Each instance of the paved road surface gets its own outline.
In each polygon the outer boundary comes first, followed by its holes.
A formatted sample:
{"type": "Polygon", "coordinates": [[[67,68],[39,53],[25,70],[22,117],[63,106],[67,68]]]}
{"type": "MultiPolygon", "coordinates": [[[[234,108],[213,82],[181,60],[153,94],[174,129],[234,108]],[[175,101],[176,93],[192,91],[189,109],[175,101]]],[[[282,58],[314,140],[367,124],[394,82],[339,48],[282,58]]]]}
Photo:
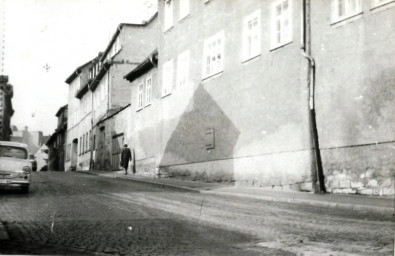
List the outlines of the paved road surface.
{"type": "Polygon", "coordinates": [[[127,255],[302,255],[383,255],[393,255],[394,245],[394,217],[368,213],[289,204],[270,203],[258,200],[233,198],[182,192],[124,180],[111,179],[78,173],[41,172],[33,174],[33,183],[30,193],[26,195],[10,190],[0,191],[0,217],[9,232],[10,241],[0,241],[0,253],[7,254],[127,255]]]}

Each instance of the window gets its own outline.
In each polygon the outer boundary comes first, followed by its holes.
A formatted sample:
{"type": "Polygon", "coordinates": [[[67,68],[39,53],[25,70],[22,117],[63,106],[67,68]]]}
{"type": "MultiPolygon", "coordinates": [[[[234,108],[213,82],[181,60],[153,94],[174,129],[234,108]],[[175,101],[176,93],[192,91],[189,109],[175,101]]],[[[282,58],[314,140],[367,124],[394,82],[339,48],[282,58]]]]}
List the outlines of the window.
{"type": "Polygon", "coordinates": [[[347,18],[355,15],[361,12],[361,0],[332,0],[332,22],[336,22],[347,18]]]}
{"type": "Polygon", "coordinates": [[[170,94],[172,89],[173,74],[173,60],[170,60],[163,64],[163,70],[162,89],[162,97],[166,96],[170,94]]]}
{"type": "Polygon", "coordinates": [[[191,0],[180,0],[179,13],[179,20],[181,20],[185,17],[189,15],[190,1],[191,0]]]}
{"type": "Polygon", "coordinates": [[[215,35],[205,40],[204,47],[203,73],[203,77],[205,78],[214,75],[223,71],[223,63],[224,41],[224,32],[222,31],[215,35]]]}
{"type": "Polygon", "coordinates": [[[82,141],[82,154],[86,153],[85,152],[85,134],[83,134],[82,141]]]}
{"type": "Polygon", "coordinates": [[[271,41],[271,49],[276,48],[292,41],[292,26],[291,5],[290,7],[291,1],[289,0],[278,0],[273,2],[271,7],[272,17],[271,24],[272,22],[271,41]]]}
{"type": "Polygon", "coordinates": [[[164,19],[164,32],[173,26],[173,1],[171,0],[165,0],[165,4],[164,19]]]}
{"type": "Polygon", "coordinates": [[[258,10],[253,13],[246,17],[245,16],[243,27],[243,61],[247,60],[260,54],[260,10],[258,10]]]}
{"type": "Polygon", "coordinates": [[[96,150],[96,135],[93,135],[93,140],[92,149],[95,150],[96,150]]]}
{"type": "Polygon", "coordinates": [[[178,55],[177,66],[177,88],[181,88],[188,84],[189,70],[189,50],[187,50],[182,53],[178,55]]]}
{"type": "Polygon", "coordinates": [[[151,104],[152,98],[152,78],[151,76],[146,79],[145,97],[145,106],[147,106],[151,104]]]}
{"type": "Polygon", "coordinates": [[[89,144],[88,131],[85,135],[85,152],[88,152],[89,147],[88,142],[89,144]]]}
{"type": "Polygon", "coordinates": [[[141,81],[138,86],[138,95],[137,106],[137,110],[139,110],[143,108],[143,104],[144,90],[144,83],[145,82],[141,81]]]}
{"type": "Polygon", "coordinates": [[[82,138],[81,136],[79,140],[80,144],[79,151],[79,155],[81,155],[82,149],[82,138]]]}
{"type": "Polygon", "coordinates": [[[394,0],[373,0],[372,6],[375,7],[386,4],[386,3],[395,2],[394,0]]]}

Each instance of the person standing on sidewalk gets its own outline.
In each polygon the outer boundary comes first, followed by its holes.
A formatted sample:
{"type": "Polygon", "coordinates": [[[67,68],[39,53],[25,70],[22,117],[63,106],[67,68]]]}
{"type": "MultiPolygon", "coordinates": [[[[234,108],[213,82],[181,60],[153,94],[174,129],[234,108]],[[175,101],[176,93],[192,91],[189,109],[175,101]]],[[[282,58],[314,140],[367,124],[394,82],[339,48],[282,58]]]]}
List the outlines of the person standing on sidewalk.
{"type": "Polygon", "coordinates": [[[124,144],[123,148],[121,152],[121,165],[125,170],[125,175],[127,175],[129,163],[132,159],[132,154],[130,149],[129,149],[127,144],[124,144]]]}

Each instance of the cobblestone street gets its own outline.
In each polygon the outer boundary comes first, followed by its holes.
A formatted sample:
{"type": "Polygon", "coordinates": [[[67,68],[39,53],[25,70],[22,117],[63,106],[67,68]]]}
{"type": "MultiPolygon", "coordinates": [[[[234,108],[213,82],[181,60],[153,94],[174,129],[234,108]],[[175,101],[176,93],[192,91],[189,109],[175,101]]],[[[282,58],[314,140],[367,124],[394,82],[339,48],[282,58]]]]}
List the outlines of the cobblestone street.
{"type": "Polygon", "coordinates": [[[295,255],[303,253],[309,255],[393,255],[393,233],[394,225],[393,216],[368,213],[289,204],[273,203],[250,199],[238,199],[178,191],[125,180],[118,180],[78,173],[42,172],[33,174],[33,183],[30,193],[26,195],[12,190],[0,191],[0,217],[6,228],[10,237],[10,241],[0,241],[0,254],[33,254],[104,255],[295,255]]]}

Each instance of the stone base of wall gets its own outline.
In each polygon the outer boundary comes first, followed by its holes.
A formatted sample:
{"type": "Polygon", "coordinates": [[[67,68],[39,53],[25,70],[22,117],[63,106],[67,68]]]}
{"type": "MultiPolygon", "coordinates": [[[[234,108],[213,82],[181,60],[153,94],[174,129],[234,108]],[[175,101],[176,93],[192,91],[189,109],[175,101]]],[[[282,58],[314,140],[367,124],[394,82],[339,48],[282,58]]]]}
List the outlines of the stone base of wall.
{"type": "Polygon", "coordinates": [[[311,177],[311,168],[312,156],[310,151],[300,151],[296,152],[290,152],[273,154],[254,157],[242,158],[235,159],[235,175],[236,185],[241,186],[261,187],[266,189],[286,191],[290,190],[305,191],[312,191],[313,189],[311,177]]]}
{"type": "Polygon", "coordinates": [[[195,181],[214,182],[232,182],[234,178],[233,172],[234,168],[233,159],[228,160],[224,160],[214,161],[195,163],[161,167],[159,169],[160,175],[165,177],[176,178],[191,180],[195,181]]]}
{"type": "Polygon", "coordinates": [[[325,179],[325,184],[328,192],[335,193],[360,194],[367,195],[395,195],[395,162],[394,153],[395,143],[390,143],[386,144],[368,145],[353,147],[321,150],[325,179]]]}
{"type": "MultiPolygon", "coordinates": [[[[136,173],[140,175],[148,176],[149,177],[157,177],[158,175],[158,170],[156,167],[155,162],[155,158],[151,157],[153,158],[150,158],[139,160],[136,161],[136,173]]],[[[131,171],[132,166],[129,166],[129,170],[131,171]]]]}
{"type": "Polygon", "coordinates": [[[283,190],[312,191],[313,187],[311,180],[311,152],[307,151],[302,151],[298,152],[292,152],[253,157],[246,157],[206,162],[162,167],[160,169],[160,175],[170,177],[192,180],[196,180],[208,182],[234,182],[237,186],[260,187],[273,190],[283,190]]]}

